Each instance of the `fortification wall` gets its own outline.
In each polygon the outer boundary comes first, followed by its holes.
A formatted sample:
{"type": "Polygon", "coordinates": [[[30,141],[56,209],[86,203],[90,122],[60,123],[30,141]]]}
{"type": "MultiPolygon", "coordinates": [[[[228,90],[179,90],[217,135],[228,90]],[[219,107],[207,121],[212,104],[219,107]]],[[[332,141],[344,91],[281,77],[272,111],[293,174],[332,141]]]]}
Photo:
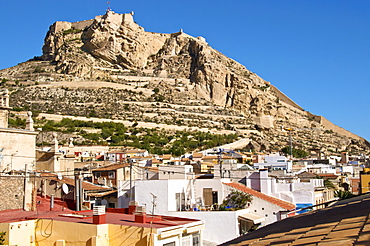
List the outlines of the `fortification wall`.
{"type": "Polygon", "coordinates": [[[305,110],[301,107],[291,99],[278,89],[274,86],[270,84],[270,86],[271,90],[275,92],[277,95],[279,99],[288,104],[301,110],[305,110]]]}
{"type": "Polygon", "coordinates": [[[64,30],[66,30],[71,29],[72,25],[72,23],[71,22],[63,21],[59,21],[55,22],[51,27],[51,30],[49,31],[58,32],[64,30]]]}
{"type": "Polygon", "coordinates": [[[91,20],[86,20],[72,23],[72,28],[77,29],[81,29],[81,30],[85,29],[85,28],[90,26],[94,21],[94,19],[89,19],[91,20]]]}
{"type": "Polygon", "coordinates": [[[350,132],[341,127],[338,126],[334,124],[322,116],[315,116],[315,120],[321,124],[325,127],[325,129],[334,131],[335,132],[345,136],[360,140],[361,139],[363,139],[357,135],[350,132]]]}
{"type": "Polygon", "coordinates": [[[130,23],[134,23],[133,15],[130,13],[126,13],[124,14],[123,15],[123,22],[130,23]]]}

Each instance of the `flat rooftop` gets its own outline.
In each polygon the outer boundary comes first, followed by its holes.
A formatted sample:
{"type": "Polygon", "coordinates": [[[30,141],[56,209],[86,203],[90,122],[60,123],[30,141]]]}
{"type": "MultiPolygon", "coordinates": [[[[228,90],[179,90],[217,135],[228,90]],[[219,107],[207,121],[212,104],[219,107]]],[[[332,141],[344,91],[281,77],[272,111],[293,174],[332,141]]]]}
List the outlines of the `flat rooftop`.
{"type": "MultiPolygon", "coordinates": [[[[78,211],[78,212],[71,210],[63,206],[61,201],[57,201],[54,205],[53,211],[50,211],[50,199],[38,197],[37,211],[25,211],[21,209],[17,209],[0,211],[0,223],[8,223],[28,220],[41,219],[52,219],[57,221],[61,221],[79,223],[93,224],[93,211],[91,210],[78,211]]],[[[195,222],[199,222],[199,220],[169,216],[155,215],[154,216],[147,214],[147,223],[143,223],[135,222],[135,215],[122,213],[122,209],[117,209],[116,212],[106,212],[106,224],[111,224],[149,228],[162,228],[183,225],[195,222]]]]}

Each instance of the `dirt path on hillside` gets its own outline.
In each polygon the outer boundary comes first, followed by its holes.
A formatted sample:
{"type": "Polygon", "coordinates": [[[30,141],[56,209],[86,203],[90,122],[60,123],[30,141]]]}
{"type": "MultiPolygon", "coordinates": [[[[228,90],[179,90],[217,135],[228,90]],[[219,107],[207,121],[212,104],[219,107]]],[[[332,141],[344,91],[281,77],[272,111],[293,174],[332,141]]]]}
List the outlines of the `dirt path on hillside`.
{"type": "MultiPolygon", "coordinates": [[[[204,128],[193,127],[183,126],[171,125],[163,124],[159,124],[148,122],[142,122],[140,121],[136,123],[138,123],[138,127],[148,128],[152,129],[153,128],[159,128],[169,130],[182,130],[195,131],[210,132],[214,134],[235,134],[235,131],[227,130],[223,130],[204,128]]],[[[38,117],[38,119],[40,119],[44,117],[45,119],[50,120],[60,121],[64,118],[69,118],[75,120],[89,121],[98,122],[112,122],[121,123],[125,125],[130,126],[134,124],[134,122],[125,120],[116,120],[97,118],[90,118],[78,116],[61,115],[40,113],[38,117]]],[[[22,115],[26,115],[26,112],[22,112],[22,115]]]]}
{"type": "Polygon", "coordinates": [[[143,88],[137,88],[134,86],[129,85],[125,84],[109,82],[97,81],[86,81],[70,82],[67,81],[63,82],[53,82],[49,84],[36,85],[38,86],[36,87],[58,88],[62,87],[66,87],[74,89],[80,88],[89,89],[98,89],[104,87],[116,89],[124,89],[138,91],[138,92],[142,91],[144,95],[145,95],[149,96],[153,94],[153,91],[149,89],[143,88]]]}

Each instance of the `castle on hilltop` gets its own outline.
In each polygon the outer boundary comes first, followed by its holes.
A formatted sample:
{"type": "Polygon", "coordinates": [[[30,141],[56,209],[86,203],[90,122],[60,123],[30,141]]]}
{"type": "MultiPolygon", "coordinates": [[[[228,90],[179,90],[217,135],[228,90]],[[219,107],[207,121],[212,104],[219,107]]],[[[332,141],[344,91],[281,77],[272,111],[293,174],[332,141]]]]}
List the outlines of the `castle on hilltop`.
{"type": "Polygon", "coordinates": [[[78,29],[82,30],[88,27],[93,24],[95,20],[100,21],[104,16],[108,16],[107,17],[110,21],[120,25],[121,24],[133,24],[135,23],[133,18],[134,12],[121,14],[113,12],[112,10],[108,10],[105,15],[99,15],[97,16],[93,19],[75,22],[60,21],[56,21],[54,24],[50,26],[49,32],[57,32],[72,29],[78,29]]]}

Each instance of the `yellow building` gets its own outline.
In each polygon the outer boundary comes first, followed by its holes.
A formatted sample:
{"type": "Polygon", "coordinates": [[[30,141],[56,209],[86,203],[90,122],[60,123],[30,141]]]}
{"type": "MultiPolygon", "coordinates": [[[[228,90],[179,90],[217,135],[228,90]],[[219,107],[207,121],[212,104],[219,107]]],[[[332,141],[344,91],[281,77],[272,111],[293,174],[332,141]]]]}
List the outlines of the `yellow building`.
{"type": "Polygon", "coordinates": [[[360,194],[362,194],[366,193],[370,191],[370,168],[364,168],[364,170],[360,172],[360,194]]]}
{"type": "Polygon", "coordinates": [[[39,198],[38,211],[10,210],[0,211],[0,232],[5,232],[5,244],[10,245],[34,245],[42,246],[53,245],[57,246],[72,245],[94,246],[123,245],[128,246],[133,245],[137,246],[190,245],[202,245],[202,232],[204,225],[201,220],[181,218],[169,216],[147,215],[143,207],[137,206],[132,206],[128,209],[109,209],[107,213],[104,206],[98,206],[91,210],[74,212],[63,207],[55,205],[52,212],[48,208],[49,202],[47,199],[39,198]]]}

